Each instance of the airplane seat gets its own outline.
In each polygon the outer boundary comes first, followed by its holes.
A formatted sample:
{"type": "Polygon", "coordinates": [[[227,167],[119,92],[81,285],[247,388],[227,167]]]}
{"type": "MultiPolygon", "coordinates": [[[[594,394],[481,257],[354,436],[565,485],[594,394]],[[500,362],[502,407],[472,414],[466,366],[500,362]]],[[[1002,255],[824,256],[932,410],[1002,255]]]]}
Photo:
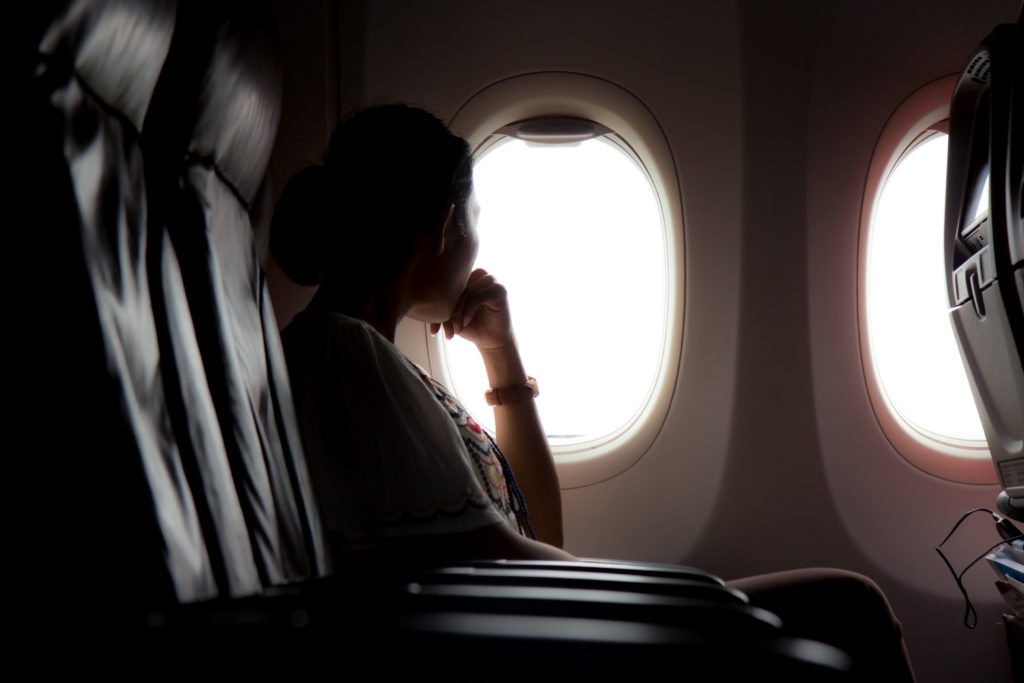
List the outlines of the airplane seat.
{"type": "Polygon", "coordinates": [[[217,594],[217,584],[186,466],[186,446],[170,421],[173,393],[167,388],[166,363],[157,340],[150,260],[154,238],[159,246],[162,232],[150,223],[140,132],[170,44],[176,18],[173,4],[115,2],[67,3],[41,36],[33,102],[32,136],[38,143],[39,196],[37,229],[30,232],[31,254],[50,258],[39,299],[51,312],[30,319],[36,342],[25,361],[39,373],[25,390],[33,410],[23,428],[25,442],[37,444],[39,456],[27,460],[33,501],[33,529],[53,529],[54,538],[30,538],[24,555],[34,560],[42,593],[64,609],[63,618],[89,623],[100,613],[113,620],[138,618],[137,606],[210,597],[217,594]]]}
{"type": "MultiPolygon", "coordinates": [[[[219,426],[224,452],[215,459],[218,468],[226,461],[238,500],[231,503],[231,516],[240,513],[249,539],[232,538],[241,545],[237,559],[224,558],[227,579],[254,561],[261,587],[280,585],[326,574],[328,567],[323,538],[298,435],[280,342],[259,257],[259,238],[250,220],[250,210],[260,193],[279,119],[281,77],[268,8],[259,3],[224,2],[195,6],[193,2],[179,4],[179,24],[141,135],[150,190],[150,211],[166,228],[163,259],[178,259],[182,287],[170,278],[160,278],[169,304],[161,338],[174,351],[175,367],[204,370],[216,420],[206,413],[198,417],[219,426]],[[184,353],[198,345],[199,358],[186,359],[184,353]],[[180,334],[191,323],[195,334],[180,334]]],[[[196,403],[189,397],[184,406],[189,425],[195,424],[196,403]]],[[[196,472],[205,475],[208,469],[205,463],[196,472]]]]}
{"type": "Polygon", "coordinates": [[[338,658],[339,633],[349,654],[390,641],[407,655],[381,665],[405,678],[475,678],[480,668],[452,673],[442,652],[482,667],[506,652],[498,678],[527,677],[543,664],[594,672],[610,667],[634,673],[657,664],[689,662],[753,674],[767,667],[793,673],[795,680],[840,680],[847,663],[843,654],[824,644],[781,636],[777,616],[747,605],[740,595],[711,580],[661,571],[642,578],[680,585],[677,593],[616,589],[595,567],[575,585],[473,580],[472,571],[430,581],[431,573],[372,576],[332,573],[293,415],[287,376],[249,212],[258,198],[279,119],[280,80],[268,12],[257,2],[151,0],[68,0],[56,7],[40,33],[31,97],[34,229],[25,231],[30,255],[46,255],[48,272],[35,289],[37,306],[22,363],[34,372],[20,389],[25,417],[13,426],[28,449],[17,479],[28,492],[18,564],[30,577],[32,613],[47,628],[89,637],[99,625],[154,633],[162,649],[189,638],[194,645],[257,667],[266,659],[251,656],[258,643],[288,661],[299,650],[318,664],[338,658]],[[242,636],[236,642],[205,638],[211,631],[242,636]]]}
{"type": "Polygon", "coordinates": [[[998,25],[971,56],[955,88],[950,108],[945,216],[945,262],[951,321],[1002,490],[997,499],[997,507],[1008,517],[1024,522],[1024,179],[1024,124],[1024,62],[1019,19],[1017,24],[998,25]],[[988,208],[982,194],[986,173],[989,178],[988,208]],[[988,209],[972,220],[979,202],[988,209]]]}
{"type": "Polygon", "coordinates": [[[508,570],[533,569],[554,571],[587,572],[616,575],[623,575],[639,578],[679,579],[725,586],[725,581],[719,577],[698,568],[683,565],[649,562],[640,562],[599,558],[579,558],[574,561],[540,560],[512,560],[508,559],[464,561],[458,564],[464,569],[508,570]]]}
{"type": "Polygon", "coordinates": [[[42,439],[55,460],[33,462],[28,480],[48,483],[37,517],[69,543],[32,544],[45,566],[47,592],[86,621],[98,609],[115,622],[145,619],[155,607],[261,593],[268,587],[324,576],[329,568],[295,424],[279,341],[248,212],[259,192],[276,132],[280,103],[280,78],[267,8],[255,3],[83,0],[63,3],[41,35],[35,80],[33,138],[38,140],[42,222],[51,232],[31,237],[35,253],[55,254],[57,276],[47,291],[60,314],[34,322],[40,344],[30,351],[48,378],[26,390],[40,407],[26,437],[42,439]]]}

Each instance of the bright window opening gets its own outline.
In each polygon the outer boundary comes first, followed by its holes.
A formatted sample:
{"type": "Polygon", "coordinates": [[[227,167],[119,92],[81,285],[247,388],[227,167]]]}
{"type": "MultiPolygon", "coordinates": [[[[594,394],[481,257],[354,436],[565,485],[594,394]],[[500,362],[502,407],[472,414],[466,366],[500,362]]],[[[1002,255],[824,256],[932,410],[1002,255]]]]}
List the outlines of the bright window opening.
{"type": "MultiPolygon", "coordinates": [[[[911,148],[890,172],[876,205],[868,245],[866,277],[866,306],[868,338],[876,375],[889,406],[907,429],[914,430],[918,437],[943,443],[983,447],[985,438],[950,322],[944,268],[943,233],[947,136],[936,131],[911,148]]],[[[988,210],[987,185],[977,212],[978,216],[988,210]]],[[[978,457],[988,457],[987,450],[974,453],[978,457]]]]}
{"type": "MultiPolygon", "coordinates": [[[[481,246],[477,262],[507,286],[516,334],[527,371],[537,378],[541,392],[537,404],[552,446],[579,444],[608,437],[628,428],[647,404],[660,369],[666,335],[667,260],[664,221],[650,178],[619,139],[609,135],[570,144],[539,144],[506,137],[486,149],[475,165],[475,184],[481,211],[478,227],[481,246]]],[[[493,430],[493,411],[483,402],[482,390],[488,385],[479,355],[472,344],[458,338],[445,344],[445,359],[452,386],[473,416],[486,427],[493,430]]]]}

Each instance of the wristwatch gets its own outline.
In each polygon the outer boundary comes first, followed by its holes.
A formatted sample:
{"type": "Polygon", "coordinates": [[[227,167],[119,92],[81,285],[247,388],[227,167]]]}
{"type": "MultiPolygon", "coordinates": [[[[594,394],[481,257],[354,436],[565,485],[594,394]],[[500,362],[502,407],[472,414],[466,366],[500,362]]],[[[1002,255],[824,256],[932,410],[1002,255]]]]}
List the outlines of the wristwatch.
{"type": "Polygon", "coordinates": [[[515,404],[532,399],[539,395],[538,385],[536,379],[532,377],[528,377],[526,381],[522,383],[504,387],[488,389],[485,393],[485,399],[488,405],[494,406],[515,404]]]}

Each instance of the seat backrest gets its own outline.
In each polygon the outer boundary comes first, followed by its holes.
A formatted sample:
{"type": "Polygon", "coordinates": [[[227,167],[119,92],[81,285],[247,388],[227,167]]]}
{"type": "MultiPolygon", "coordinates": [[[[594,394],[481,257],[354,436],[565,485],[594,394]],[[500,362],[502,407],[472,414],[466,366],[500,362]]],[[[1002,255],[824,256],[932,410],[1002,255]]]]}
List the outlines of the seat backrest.
{"type": "Polygon", "coordinates": [[[71,614],[142,617],[159,605],[257,593],[267,587],[318,576],[328,572],[322,536],[296,428],[280,347],[248,210],[261,185],[277,127],[280,87],[267,8],[257,3],[114,0],[72,0],[52,16],[40,40],[32,96],[30,133],[38,170],[40,230],[30,235],[28,244],[52,261],[54,277],[40,288],[54,306],[51,315],[29,321],[36,340],[26,359],[39,375],[24,391],[31,419],[21,426],[34,441],[34,456],[22,478],[33,483],[33,543],[24,551],[34,557],[50,597],[77,606],[71,614]]]}
{"type": "Polygon", "coordinates": [[[952,323],[991,453],[1003,490],[997,503],[1006,515],[1024,521],[1024,212],[1024,124],[1024,66],[1022,62],[1021,25],[999,25],[970,58],[954,92],[950,116],[945,232],[947,284],[952,323]],[[973,208],[985,200],[982,193],[986,169],[990,177],[989,210],[972,222],[973,208]]]}
{"type": "Polygon", "coordinates": [[[166,92],[158,90],[142,136],[147,159],[160,162],[146,176],[155,181],[158,173],[167,174],[151,184],[151,194],[168,187],[165,216],[168,233],[180,264],[192,320],[260,578],[264,585],[277,585],[320,575],[326,570],[324,547],[298,433],[282,349],[257,246],[262,242],[254,232],[248,211],[260,192],[277,129],[280,110],[280,74],[269,14],[259,3],[229,2],[216,4],[212,28],[209,5],[179,10],[179,30],[164,72],[171,75],[166,92]],[[211,48],[198,73],[194,66],[198,46],[212,37],[211,48]],[[175,72],[175,58],[180,54],[186,66],[175,72]],[[184,123],[190,123],[180,141],[174,138],[184,123]]]}

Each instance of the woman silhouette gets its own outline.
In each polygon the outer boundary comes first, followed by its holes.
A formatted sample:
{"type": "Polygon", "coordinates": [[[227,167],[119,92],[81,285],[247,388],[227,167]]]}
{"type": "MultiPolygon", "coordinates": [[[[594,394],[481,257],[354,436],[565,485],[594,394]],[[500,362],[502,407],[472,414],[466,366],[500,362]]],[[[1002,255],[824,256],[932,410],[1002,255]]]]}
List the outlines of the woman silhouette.
{"type": "Polygon", "coordinates": [[[552,456],[532,398],[536,384],[527,376],[516,345],[505,289],[487,271],[472,269],[477,251],[476,219],[479,212],[473,193],[471,156],[468,144],[426,111],[401,105],[386,105],[362,111],[335,130],[323,165],[305,169],[289,182],[274,213],[271,248],[286,274],[298,283],[320,285],[310,305],[282,332],[307,458],[333,546],[342,562],[442,561],[454,558],[571,558],[563,551],[560,495],[552,456]],[[495,398],[496,435],[492,440],[449,393],[401,353],[393,343],[398,323],[405,315],[430,324],[433,332],[465,337],[479,348],[495,398]]]}

